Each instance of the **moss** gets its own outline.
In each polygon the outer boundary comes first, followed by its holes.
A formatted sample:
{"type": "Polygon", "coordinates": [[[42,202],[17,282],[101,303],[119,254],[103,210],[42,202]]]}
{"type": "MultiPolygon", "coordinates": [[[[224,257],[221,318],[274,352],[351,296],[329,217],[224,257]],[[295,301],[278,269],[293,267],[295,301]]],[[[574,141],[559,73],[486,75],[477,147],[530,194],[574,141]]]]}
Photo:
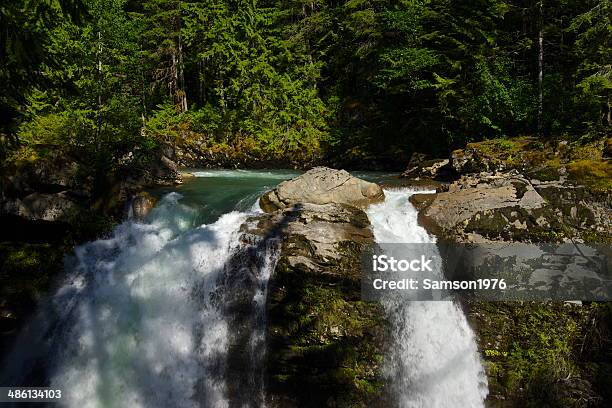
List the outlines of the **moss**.
{"type": "MultiPolygon", "coordinates": [[[[468,144],[465,151],[471,154],[475,163],[470,167],[474,171],[479,171],[486,170],[490,171],[512,169],[522,169],[539,165],[546,161],[546,157],[544,149],[533,147],[542,142],[534,138],[513,138],[509,139],[498,139],[488,140],[481,142],[468,144]]],[[[548,157],[554,157],[554,155],[548,155],[548,157]]],[[[464,154],[462,152],[459,157],[464,154]]]]}
{"type": "Polygon", "coordinates": [[[609,232],[605,232],[595,231],[590,230],[588,231],[584,231],[580,233],[580,238],[584,240],[585,243],[601,244],[605,244],[612,245],[612,236],[609,232]]]}
{"type": "Polygon", "coordinates": [[[317,274],[305,267],[291,266],[282,259],[275,271],[276,275],[274,285],[283,289],[271,291],[269,301],[269,337],[268,370],[270,377],[270,389],[277,394],[294,396],[306,406],[364,406],[369,406],[368,402],[379,399],[384,385],[379,368],[384,352],[381,348],[386,327],[383,311],[379,305],[361,301],[359,295],[359,279],[335,274],[317,274]]]}
{"type": "Polygon", "coordinates": [[[612,190],[612,163],[608,160],[600,160],[582,159],[580,160],[572,161],[568,166],[568,172],[571,179],[581,184],[583,184],[595,190],[604,191],[612,190]]]}
{"type": "Polygon", "coordinates": [[[542,181],[556,181],[560,179],[560,170],[562,166],[560,162],[559,158],[552,158],[554,159],[542,160],[540,164],[535,164],[526,172],[530,177],[542,181]]]}
{"type": "Polygon", "coordinates": [[[527,138],[510,138],[506,139],[498,139],[486,140],[482,142],[470,143],[466,146],[486,155],[501,154],[507,154],[520,151],[526,146],[527,146],[535,139],[527,138]]]}
{"type": "Polygon", "coordinates": [[[609,191],[612,187],[612,165],[607,157],[607,141],[597,141],[584,144],[552,141],[544,141],[534,138],[514,138],[510,139],[496,139],[468,144],[465,149],[453,152],[453,156],[459,158],[470,156],[472,163],[466,167],[466,171],[498,170],[516,169],[523,172],[533,178],[543,181],[554,181],[559,179],[562,167],[567,167],[570,179],[577,183],[582,184],[596,191],[609,191]]]}
{"type": "Polygon", "coordinates": [[[504,303],[470,302],[468,306],[470,319],[476,325],[481,349],[489,379],[490,398],[514,401],[511,406],[532,407],[579,407],[596,406],[606,389],[601,377],[609,366],[611,352],[605,345],[593,347],[592,343],[601,341],[594,327],[595,322],[609,328],[610,313],[601,313],[602,304],[595,304],[582,306],[564,303],[510,302],[504,303]]]}
{"type": "MultiPolygon", "coordinates": [[[[62,270],[63,258],[69,247],[62,243],[45,243],[1,242],[0,247],[0,312],[7,310],[19,324],[33,311],[38,301],[49,289],[58,271],[62,270]]],[[[0,341],[2,336],[4,333],[0,332],[0,341]]]]}
{"type": "Polygon", "coordinates": [[[565,155],[568,159],[574,161],[578,160],[599,161],[603,158],[603,146],[595,143],[582,144],[578,143],[573,143],[569,145],[569,146],[565,155]]]}

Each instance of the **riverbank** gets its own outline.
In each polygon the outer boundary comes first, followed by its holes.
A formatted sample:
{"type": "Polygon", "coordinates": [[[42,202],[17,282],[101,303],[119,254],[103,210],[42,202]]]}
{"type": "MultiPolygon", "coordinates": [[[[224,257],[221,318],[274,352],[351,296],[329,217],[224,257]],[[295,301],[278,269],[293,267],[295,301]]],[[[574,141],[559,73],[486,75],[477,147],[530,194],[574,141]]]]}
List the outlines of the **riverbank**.
{"type": "MultiPolygon", "coordinates": [[[[532,138],[496,140],[470,144],[464,149],[455,151],[445,164],[448,170],[455,173],[455,182],[439,187],[437,194],[416,196],[413,202],[420,211],[420,222],[431,232],[448,241],[479,243],[493,242],[552,243],[570,242],[598,244],[608,246],[612,238],[612,207],[611,193],[612,167],[609,150],[603,142],[581,145],[571,145],[566,142],[542,142],[532,138]]],[[[612,315],[609,303],[515,302],[495,302],[469,301],[464,305],[476,333],[489,380],[489,400],[493,407],[554,406],[588,407],[602,406],[611,399],[612,357],[612,315]]],[[[431,179],[437,176],[430,171],[434,164],[430,162],[423,167],[413,166],[412,172],[431,179]]]]}

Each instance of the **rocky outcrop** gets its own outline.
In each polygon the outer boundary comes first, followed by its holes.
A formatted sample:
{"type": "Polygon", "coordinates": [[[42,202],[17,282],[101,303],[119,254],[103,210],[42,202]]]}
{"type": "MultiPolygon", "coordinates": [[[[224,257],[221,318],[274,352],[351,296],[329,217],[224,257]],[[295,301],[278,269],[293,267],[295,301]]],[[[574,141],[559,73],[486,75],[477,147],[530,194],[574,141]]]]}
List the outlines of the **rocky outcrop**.
{"type": "Polygon", "coordinates": [[[182,178],[179,170],[179,166],[176,161],[176,156],[173,149],[167,147],[161,149],[157,154],[157,159],[152,161],[147,170],[139,179],[135,180],[136,184],[152,186],[153,185],[166,185],[170,186],[182,183],[182,178]]]}
{"type": "Polygon", "coordinates": [[[508,140],[500,139],[492,140],[479,143],[470,143],[463,149],[453,151],[451,155],[451,166],[457,174],[464,174],[484,172],[502,172],[525,165],[536,159],[540,159],[540,157],[527,156],[526,153],[542,144],[533,138],[525,138],[523,139],[508,140]]]}
{"type": "Polygon", "coordinates": [[[255,226],[249,229],[248,233],[263,236],[268,236],[278,229],[282,229],[283,235],[295,238],[299,236],[301,240],[293,239],[284,246],[283,259],[287,261],[290,267],[297,267],[302,265],[311,271],[319,273],[324,269],[327,274],[334,273],[340,275],[346,275],[351,273],[358,277],[360,269],[354,270],[345,267],[347,259],[352,263],[355,253],[342,250],[341,246],[350,242],[356,249],[373,243],[373,237],[369,222],[365,213],[357,208],[341,204],[329,204],[319,205],[308,203],[303,203],[254,219],[255,226]]]}
{"type": "Polygon", "coordinates": [[[67,221],[74,213],[77,209],[77,205],[74,199],[69,196],[67,192],[62,192],[53,194],[33,193],[21,199],[18,198],[2,201],[1,213],[21,217],[33,221],[49,221],[53,222],[62,221],[67,221]]]}
{"type": "Polygon", "coordinates": [[[43,193],[55,193],[68,190],[73,191],[80,191],[87,194],[83,187],[79,188],[80,184],[78,177],[78,165],[76,161],[68,155],[64,154],[58,154],[57,156],[53,156],[33,162],[27,162],[18,164],[7,169],[2,184],[4,194],[10,196],[24,196],[28,194],[36,192],[43,193]]]}
{"type": "Polygon", "coordinates": [[[384,200],[384,194],[381,188],[376,184],[368,182],[352,176],[344,170],[336,170],[324,167],[316,167],[296,178],[284,182],[274,189],[261,197],[260,206],[266,212],[271,212],[301,203],[324,204],[336,203],[354,206],[359,208],[363,208],[370,204],[384,200]]]}
{"type": "Polygon", "coordinates": [[[416,195],[411,198],[413,203],[420,211],[419,220],[431,231],[448,238],[471,241],[479,238],[543,242],[568,238],[587,240],[598,240],[612,229],[610,202],[610,195],[590,193],[585,187],[557,182],[540,182],[536,180],[530,180],[515,171],[503,173],[482,173],[467,175],[447,187],[447,191],[428,195],[416,195]]]}
{"type": "MultiPolygon", "coordinates": [[[[447,241],[462,242],[561,242],[609,244],[612,238],[612,205],[610,185],[610,163],[597,146],[571,146],[566,142],[544,143],[534,138],[522,138],[474,143],[452,153],[451,165],[461,178],[439,189],[437,194],[414,195],[411,200],[420,211],[419,220],[425,227],[447,241]]],[[[599,344],[609,344],[609,330],[600,331],[600,327],[610,327],[610,311],[606,312],[598,305],[555,302],[488,302],[469,299],[462,302],[477,336],[488,377],[490,406],[518,407],[529,406],[597,406],[610,387],[605,374],[609,368],[608,352],[599,344]]]]}
{"type": "Polygon", "coordinates": [[[409,178],[417,180],[425,179],[438,180],[444,180],[450,178],[452,175],[452,170],[449,159],[429,159],[426,155],[418,153],[413,153],[406,170],[400,175],[404,178],[409,178]]]}
{"type": "MultiPolygon", "coordinates": [[[[267,317],[265,362],[260,362],[266,369],[267,406],[274,408],[287,407],[369,407],[384,406],[384,383],[380,367],[386,342],[387,325],[381,305],[361,301],[361,254],[374,241],[368,218],[362,209],[343,203],[327,202],[336,198],[348,202],[348,192],[341,190],[336,196],[332,192],[324,201],[306,191],[295,204],[286,204],[280,209],[252,217],[243,225],[241,239],[245,246],[238,254],[240,268],[229,268],[226,280],[232,288],[230,298],[226,303],[233,312],[231,343],[233,357],[229,363],[230,389],[237,388],[235,406],[241,406],[253,398],[236,384],[257,383],[257,379],[248,376],[261,370],[249,349],[257,322],[256,304],[252,300],[260,283],[259,275],[265,262],[260,255],[280,251],[269,281],[266,312],[267,317]]],[[[319,182],[319,191],[327,191],[340,180],[360,192],[365,183],[358,179],[344,177],[344,172],[315,169],[313,179],[320,180],[318,172],[340,176],[319,182]]],[[[301,180],[277,191],[288,192],[297,201],[297,186],[305,183],[303,175],[301,180]]],[[[363,206],[361,199],[350,201],[363,206]]]]}
{"type": "Polygon", "coordinates": [[[267,363],[270,407],[298,406],[303,407],[368,407],[380,404],[383,384],[379,363],[382,359],[386,327],[383,312],[379,305],[363,302],[360,298],[360,253],[374,241],[366,214],[357,208],[336,204],[316,205],[303,203],[260,218],[252,232],[260,234],[280,226],[284,229],[281,254],[269,287],[268,304],[268,354],[267,363]]]}
{"type": "Polygon", "coordinates": [[[0,199],[0,216],[14,216],[33,221],[72,222],[79,211],[88,212],[94,211],[119,217],[123,215],[122,211],[127,203],[133,199],[137,212],[146,207],[149,201],[137,196],[144,187],[156,185],[173,185],[181,182],[177,164],[172,160],[173,154],[172,149],[161,148],[156,153],[156,160],[152,160],[147,169],[143,169],[137,166],[130,167],[130,162],[134,160],[134,153],[128,153],[120,160],[120,164],[131,170],[120,171],[107,179],[98,181],[98,191],[94,192],[94,183],[93,170],[78,157],[74,157],[59,147],[44,146],[45,153],[33,160],[17,160],[3,167],[4,173],[0,179],[1,194],[0,199]]]}
{"type": "Polygon", "coordinates": [[[141,220],[145,218],[148,214],[155,206],[158,200],[150,194],[146,192],[140,192],[133,197],[129,204],[130,208],[131,215],[136,219],[141,220]]]}
{"type": "MultiPolygon", "coordinates": [[[[466,188],[456,183],[450,184],[449,191],[433,195],[421,213],[423,220],[438,229],[448,230],[473,218],[476,214],[511,207],[518,207],[530,210],[542,207],[545,203],[544,199],[539,195],[527,180],[517,176],[502,175],[494,177],[489,183],[479,183],[475,186],[466,188]]],[[[415,196],[416,207],[422,207],[418,200],[426,200],[430,197],[426,196],[415,196]]]]}

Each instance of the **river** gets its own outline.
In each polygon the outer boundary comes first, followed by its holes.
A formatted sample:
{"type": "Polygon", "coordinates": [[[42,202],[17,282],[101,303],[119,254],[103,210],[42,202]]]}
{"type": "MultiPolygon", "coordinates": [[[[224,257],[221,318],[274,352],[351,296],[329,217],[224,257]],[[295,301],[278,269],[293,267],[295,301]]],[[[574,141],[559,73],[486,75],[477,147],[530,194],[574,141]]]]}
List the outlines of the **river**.
{"type": "MultiPolygon", "coordinates": [[[[181,186],[156,190],[160,200],[144,222],[129,219],[117,226],[109,237],[79,246],[66,262],[66,273],[53,296],[43,303],[38,314],[19,336],[2,369],[0,385],[40,385],[63,389],[62,406],[72,407],[229,407],[224,368],[228,346],[228,326],[217,292],[224,266],[239,245],[237,238],[240,226],[249,216],[259,212],[258,197],[282,181],[300,174],[292,171],[192,170],[194,177],[181,186]]],[[[400,407],[418,408],[482,407],[487,391],[486,381],[473,334],[460,308],[455,302],[412,302],[405,304],[392,299],[383,303],[391,321],[393,347],[383,366],[400,407]]],[[[367,211],[377,242],[436,242],[416,223],[417,212],[407,200],[415,191],[403,187],[386,190],[385,203],[371,206],[367,211]]],[[[254,300],[264,312],[267,281],[275,263],[271,253],[254,300]]],[[[361,177],[375,181],[389,181],[388,175],[378,173],[356,173],[361,177]]],[[[253,395],[253,405],[263,407],[265,390],[261,389],[260,395],[253,395]]],[[[262,333],[252,333],[252,342],[264,342],[262,333]]]]}

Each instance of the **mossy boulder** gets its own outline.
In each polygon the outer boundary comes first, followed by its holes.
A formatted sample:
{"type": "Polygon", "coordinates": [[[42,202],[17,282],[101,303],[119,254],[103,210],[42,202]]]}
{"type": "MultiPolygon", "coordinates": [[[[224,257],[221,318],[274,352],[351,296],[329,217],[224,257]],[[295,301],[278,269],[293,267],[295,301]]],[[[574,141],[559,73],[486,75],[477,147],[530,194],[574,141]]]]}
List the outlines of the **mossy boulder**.
{"type": "Polygon", "coordinates": [[[595,190],[587,186],[558,181],[554,182],[543,182],[530,179],[513,170],[508,172],[467,174],[448,186],[446,191],[434,194],[414,195],[410,200],[419,210],[419,221],[432,232],[449,239],[475,240],[482,239],[540,242],[560,241],[564,239],[575,239],[586,242],[609,242],[612,225],[611,192],[595,190]]]}
{"type": "Polygon", "coordinates": [[[575,185],[583,185],[592,190],[601,191],[612,191],[612,164],[609,153],[609,139],[586,143],[550,140],[542,140],[532,137],[487,140],[480,142],[467,144],[466,148],[453,151],[450,166],[460,175],[484,172],[507,172],[511,170],[516,170],[531,179],[542,181],[568,181],[575,185]]]}
{"type": "Polygon", "coordinates": [[[427,180],[444,180],[449,179],[453,174],[449,159],[432,159],[421,153],[413,153],[406,169],[401,175],[400,177],[418,180],[424,179],[427,180]]]}
{"type": "Polygon", "coordinates": [[[384,405],[385,384],[381,370],[387,335],[387,322],[381,305],[362,301],[360,294],[362,252],[374,242],[367,215],[356,207],[339,204],[320,205],[304,203],[252,218],[243,227],[243,241],[278,239],[280,256],[269,282],[267,310],[267,344],[266,363],[267,407],[367,407],[384,405]]]}
{"type": "Polygon", "coordinates": [[[490,235],[491,230],[500,234],[510,228],[518,230],[527,230],[527,219],[532,227],[539,224],[545,228],[544,221],[530,217],[537,211],[546,206],[546,201],[527,180],[516,174],[496,175],[486,179],[476,178],[472,180],[463,179],[449,186],[449,191],[428,195],[416,195],[411,198],[412,203],[420,210],[419,221],[431,231],[442,236],[464,236],[470,232],[480,233],[485,236],[490,235]],[[479,230],[479,226],[483,226],[483,231],[479,230]]]}

